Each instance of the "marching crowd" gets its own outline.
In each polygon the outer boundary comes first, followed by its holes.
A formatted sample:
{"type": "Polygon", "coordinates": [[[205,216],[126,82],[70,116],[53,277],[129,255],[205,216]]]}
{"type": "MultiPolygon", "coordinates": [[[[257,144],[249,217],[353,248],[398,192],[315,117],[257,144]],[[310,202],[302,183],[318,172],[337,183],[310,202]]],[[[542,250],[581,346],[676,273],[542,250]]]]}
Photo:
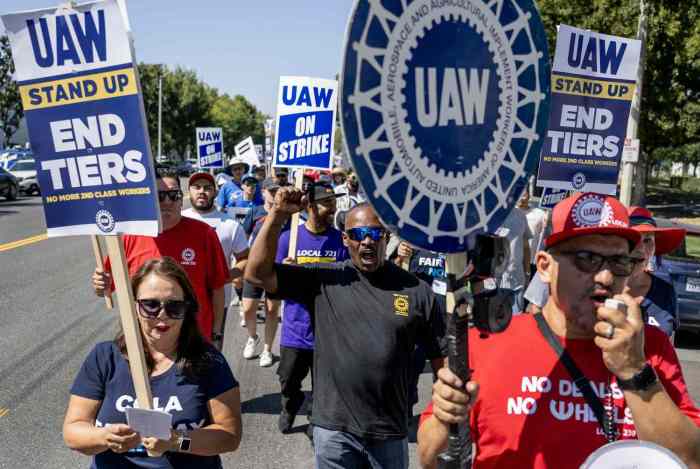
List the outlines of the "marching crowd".
{"type": "MultiPolygon", "coordinates": [[[[496,234],[507,238],[511,255],[498,287],[512,292],[514,319],[500,335],[469,331],[469,352],[472,381],[464,384],[447,368],[445,255],[416,248],[390,234],[363,196],[356,174],[338,167],[329,172],[305,172],[303,190],[291,185],[286,171],[277,168],[272,176],[235,158],[217,177],[201,171],[190,176],[186,192],[192,207],[183,211],[183,192],[177,174],[159,173],[157,180],[163,231],[157,238],[124,235],[124,246],[154,398],[174,417],[171,439],[142,438],[126,424],[125,408],[136,404],[122,332],[111,342],[98,344],[85,360],[72,387],[64,424],[64,439],[70,448],[92,456],[94,468],[155,467],[221,467],[220,454],[237,450],[242,432],[239,385],[227,362],[238,358],[221,355],[228,306],[237,302],[248,338],[240,355],[271,367],[273,344],[281,322],[278,375],[281,397],[280,432],[289,433],[303,404],[302,381],[311,373],[313,392],[309,429],[317,468],[408,468],[408,426],[417,398],[417,381],[427,359],[433,370],[432,401],[419,420],[418,449],[422,466],[435,468],[438,454],[446,448],[449,424],[468,421],[475,445],[474,467],[576,468],[599,446],[621,439],[645,439],[670,449],[691,467],[700,467],[700,413],[690,397],[670,338],[678,326],[674,288],[653,274],[653,260],[678,246],[684,231],[657,228],[649,210],[638,207],[628,209],[612,197],[589,193],[570,196],[549,212],[530,208],[527,191],[496,234]],[[265,312],[264,332],[259,334],[256,317],[261,303],[265,312]],[[301,212],[298,230],[292,234],[288,220],[301,212]],[[616,299],[623,307],[615,309],[605,300],[616,299]]],[[[108,295],[113,286],[108,258],[103,269],[96,269],[91,278],[96,295],[108,295]]]]}

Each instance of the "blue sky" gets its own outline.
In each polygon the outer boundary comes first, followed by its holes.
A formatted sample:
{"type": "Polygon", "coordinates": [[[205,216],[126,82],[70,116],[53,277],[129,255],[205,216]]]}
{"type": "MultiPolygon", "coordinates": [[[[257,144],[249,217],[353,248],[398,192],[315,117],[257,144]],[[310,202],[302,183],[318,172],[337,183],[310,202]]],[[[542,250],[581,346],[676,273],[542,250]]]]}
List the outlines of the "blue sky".
{"type": "MultiPolygon", "coordinates": [[[[164,63],[170,66],[181,65],[196,71],[200,78],[223,93],[244,95],[264,113],[274,114],[279,75],[296,75],[332,78],[339,72],[346,24],[352,5],[352,0],[266,0],[253,1],[231,0],[127,0],[129,16],[134,33],[137,60],[149,63],[164,63]]],[[[55,6],[62,2],[58,0],[1,0],[0,13],[6,13],[55,6]]]]}

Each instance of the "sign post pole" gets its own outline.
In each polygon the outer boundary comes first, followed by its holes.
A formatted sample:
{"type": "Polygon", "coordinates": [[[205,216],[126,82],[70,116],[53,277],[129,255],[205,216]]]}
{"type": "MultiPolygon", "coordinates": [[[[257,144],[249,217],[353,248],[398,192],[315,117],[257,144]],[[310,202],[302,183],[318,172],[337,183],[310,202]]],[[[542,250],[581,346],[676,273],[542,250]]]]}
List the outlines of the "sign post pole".
{"type": "MultiPolygon", "coordinates": [[[[104,264],[102,250],[99,237],[96,235],[91,235],[91,242],[96,262],[96,267],[99,269],[104,270],[104,264]]],[[[113,303],[111,293],[105,290],[105,296],[104,296],[107,308],[109,309],[113,309],[113,303]]]]}
{"type": "MultiPolygon", "coordinates": [[[[290,233],[289,246],[288,257],[296,260],[296,249],[298,234],[298,230],[300,214],[298,212],[293,214],[291,219],[290,226],[290,233]]],[[[301,168],[295,172],[295,180],[294,187],[301,190],[303,188],[303,184],[304,170],[301,168]]]]}

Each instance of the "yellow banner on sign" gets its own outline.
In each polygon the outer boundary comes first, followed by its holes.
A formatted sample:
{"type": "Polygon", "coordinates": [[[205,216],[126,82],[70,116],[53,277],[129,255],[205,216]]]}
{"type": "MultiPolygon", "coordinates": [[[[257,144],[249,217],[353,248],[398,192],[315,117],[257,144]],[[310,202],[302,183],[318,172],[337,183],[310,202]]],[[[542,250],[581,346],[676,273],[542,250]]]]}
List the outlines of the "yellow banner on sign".
{"type": "Polygon", "coordinates": [[[572,95],[587,96],[609,99],[624,100],[631,101],[633,97],[636,84],[622,82],[597,80],[570,76],[552,73],[552,92],[572,95]]]}
{"type": "Polygon", "coordinates": [[[137,94],[137,86],[133,67],[123,69],[44,82],[29,84],[20,86],[20,93],[23,105],[25,111],[99,100],[116,97],[137,94]]]}

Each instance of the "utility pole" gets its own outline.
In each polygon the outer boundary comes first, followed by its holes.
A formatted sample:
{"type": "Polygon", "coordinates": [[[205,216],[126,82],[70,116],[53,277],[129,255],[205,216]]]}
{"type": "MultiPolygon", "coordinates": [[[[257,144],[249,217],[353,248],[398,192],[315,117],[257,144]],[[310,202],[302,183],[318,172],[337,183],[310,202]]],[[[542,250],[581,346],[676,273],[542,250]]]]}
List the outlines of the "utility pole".
{"type": "Polygon", "coordinates": [[[157,159],[160,159],[162,152],[162,63],[159,68],[158,89],[158,136],[157,155],[157,159]]]}
{"type": "MultiPolygon", "coordinates": [[[[627,139],[636,139],[638,134],[638,129],[640,116],[642,88],[646,54],[647,24],[647,16],[645,0],[640,0],[640,12],[638,24],[637,39],[641,41],[640,61],[637,74],[636,87],[631,105],[630,114],[627,127],[627,139]]],[[[625,205],[630,206],[632,201],[632,192],[635,167],[638,163],[627,162],[623,162],[620,192],[620,200],[625,205]]]]}

